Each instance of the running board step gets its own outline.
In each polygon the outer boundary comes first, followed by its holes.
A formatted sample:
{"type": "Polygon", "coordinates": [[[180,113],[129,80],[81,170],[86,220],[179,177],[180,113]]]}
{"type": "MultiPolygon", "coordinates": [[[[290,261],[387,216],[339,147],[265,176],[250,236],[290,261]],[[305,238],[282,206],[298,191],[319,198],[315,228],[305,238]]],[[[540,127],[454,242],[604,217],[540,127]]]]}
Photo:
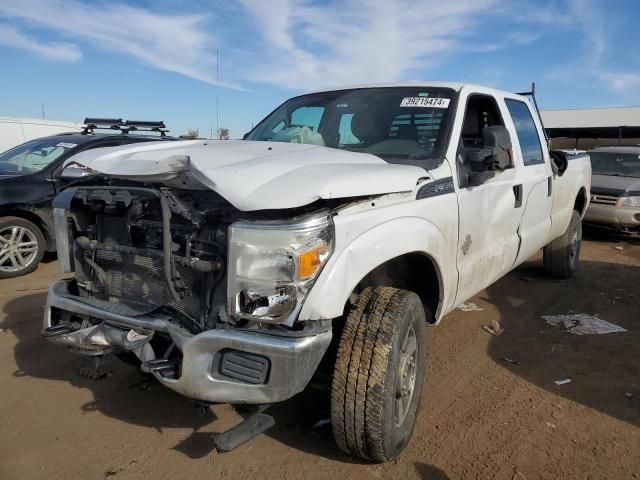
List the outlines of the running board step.
{"type": "Polygon", "coordinates": [[[48,338],[68,334],[74,331],[69,325],[65,324],[59,324],[57,325],[51,326],[41,331],[41,336],[48,338]]]}
{"type": "Polygon", "coordinates": [[[143,363],[141,367],[142,371],[153,374],[156,373],[163,377],[172,379],[178,377],[178,365],[176,362],[166,359],[155,359],[143,363]]]}
{"type": "Polygon", "coordinates": [[[271,416],[263,413],[270,405],[261,405],[258,410],[241,422],[228,430],[224,432],[213,434],[215,446],[218,452],[228,452],[247,442],[275,425],[275,419],[271,416]]]}

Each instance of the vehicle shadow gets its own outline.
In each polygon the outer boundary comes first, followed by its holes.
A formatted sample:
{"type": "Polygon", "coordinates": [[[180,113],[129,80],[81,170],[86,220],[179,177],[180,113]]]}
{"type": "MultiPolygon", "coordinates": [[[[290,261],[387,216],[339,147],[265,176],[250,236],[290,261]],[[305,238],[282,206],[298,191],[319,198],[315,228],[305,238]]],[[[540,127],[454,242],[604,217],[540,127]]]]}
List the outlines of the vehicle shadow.
{"type": "MultiPolygon", "coordinates": [[[[100,366],[101,371],[108,372],[108,377],[98,380],[87,379],[80,374],[81,370],[93,366],[93,361],[88,357],[72,353],[43,339],[40,335],[42,308],[46,301],[46,292],[39,292],[10,300],[4,307],[5,320],[0,323],[0,328],[13,333],[18,341],[14,348],[14,356],[17,367],[13,377],[29,377],[66,382],[78,388],[89,389],[95,398],[81,406],[83,412],[98,411],[104,415],[136,425],[151,428],[160,432],[168,428],[189,428],[193,431],[173,448],[191,458],[200,458],[213,452],[215,447],[209,426],[219,419],[211,408],[197,408],[194,402],[166,388],[137,368],[125,364],[112,355],[108,356],[100,366]]],[[[314,424],[329,417],[328,394],[320,389],[309,388],[288,401],[274,406],[267,412],[276,419],[276,425],[265,433],[280,442],[300,450],[345,462],[361,463],[338,450],[333,441],[330,426],[323,422],[318,426],[314,424]]],[[[238,418],[220,418],[220,422],[227,429],[242,418],[237,415],[232,415],[238,418]]]]}
{"type": "MultiPolygon", "coordinates": [[[[42,308],[46,301],[46,291],[20,297],[9,301],[4,308],[5,319],[0,324],[0,328],[13,333],[18,340],[14,348],[14,356],[17,367],[13,377],[31,377],[66,382],[78,388],[86,388],[92,392],[94,399],[81,406],[83,412],[99,411],[106,415],[130,423],[155,429],[160,432],[166,428],[192,428],[196,437],[199,430],[217,419],[211,410],[198,410],[192,402],[164,387],[138,369],[125,364],[113,356],[109,356],[100,366],[101,371],[107,372],[106,378],[94,380],[83,377],[79,371],[94,364],[90,358],[72,353],[43,339],[40,335],[42,324],[42,308]]],[[[202,443],[186,441],[181,447],[184,454],[195,457],[201,455],[202,443]]]]}
{"type": "Polygon", "coordinates": [[[499,308],[499,321],[504,332],[501,336],[492,338],[488,352],[495,362],[531,383],[551,392],[640,427],[640,321],[638,303],[640,299],[640,267],[595,261],[581,261],[579,270],[570,280],[560,281],[551,279],[544,274],[541,261],[529,262],[488,288],[480,298],[499,308]],[[547,324],[540,316],[580,313],[592,315],[625,328],[627,332],[592,335],[574,335],[560,327],[547,324]],[[571,383],[557,386],[555,380],[571,379],[571,383]]]}

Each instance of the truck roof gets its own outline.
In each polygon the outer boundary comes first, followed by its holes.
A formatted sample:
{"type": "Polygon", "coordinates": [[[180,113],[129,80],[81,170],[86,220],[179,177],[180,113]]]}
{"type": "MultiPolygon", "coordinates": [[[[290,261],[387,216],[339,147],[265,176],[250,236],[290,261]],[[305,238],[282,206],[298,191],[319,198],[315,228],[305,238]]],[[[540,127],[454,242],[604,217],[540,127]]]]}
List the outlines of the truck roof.
{"type": "Polygon", "coordinates": [[[418,86],[444,88],[449,88],[458,91],[465,87],[469,87],[500,96],[504,95],[511,96],[515,95],[514,92],[496,89],[490,87],[469,83],[461,82],[439,81],[399,81],[397,82],[388,82],[365,84],[350,85],[323,89],[310,92],[306,92],[301,95],[331,91],[371,88],[415,87],[418,86]]]}

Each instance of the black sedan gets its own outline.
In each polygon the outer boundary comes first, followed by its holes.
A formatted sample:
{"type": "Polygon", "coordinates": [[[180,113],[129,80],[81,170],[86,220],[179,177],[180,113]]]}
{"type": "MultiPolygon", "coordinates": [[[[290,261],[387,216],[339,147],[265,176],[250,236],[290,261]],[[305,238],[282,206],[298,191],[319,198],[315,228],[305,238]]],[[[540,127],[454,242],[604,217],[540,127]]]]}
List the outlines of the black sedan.
{"type": "Polygon", "coordinates": [[[46,252],[55,250],[55,243],[51,203],[52,199],[67,183],[60,175],[64,164],[73,156],[89,149],[109,147],[141,142],[177,140],[172,137],[136,134],[130,134],[125,130],[118,133],[109,134],[95,133],[91,128],[82,133],[63,134],[32,140],[0,154],[0,279],[20,276],[34,271],[46,252]]]}

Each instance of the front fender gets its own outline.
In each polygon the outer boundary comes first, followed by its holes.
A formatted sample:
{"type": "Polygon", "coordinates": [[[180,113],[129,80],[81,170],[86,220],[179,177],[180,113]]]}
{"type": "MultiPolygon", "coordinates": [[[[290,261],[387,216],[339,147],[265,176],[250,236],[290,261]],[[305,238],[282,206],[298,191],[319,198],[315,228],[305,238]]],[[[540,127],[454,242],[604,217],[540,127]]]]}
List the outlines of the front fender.
{"type": "MultiPolygon", "coordinates": [[[[371,271],[387,261],[402,255],[415,252],[427,254],[435,264],[440,280],[440,300],[436,320],[446,313],[453,303],[457,281],[457,271],[445,238],[457,238],[456,226],[447,222],[444,226],[449,232],[444,232],[433,223],[423,218],[416,216],[398,217],[380,222],[379,216],[373,227],[360,227],[368,219],[344,219],[337,215],[335,219],[336,235],[336,249],[311,290],[304,304],[299,317],[300,320],[330,319],[340,317],[343,313],[345,303],[359,282],[371,271]]],[[[368,220],[375,221],[377,216],[374,212],[368,220]]]]}

